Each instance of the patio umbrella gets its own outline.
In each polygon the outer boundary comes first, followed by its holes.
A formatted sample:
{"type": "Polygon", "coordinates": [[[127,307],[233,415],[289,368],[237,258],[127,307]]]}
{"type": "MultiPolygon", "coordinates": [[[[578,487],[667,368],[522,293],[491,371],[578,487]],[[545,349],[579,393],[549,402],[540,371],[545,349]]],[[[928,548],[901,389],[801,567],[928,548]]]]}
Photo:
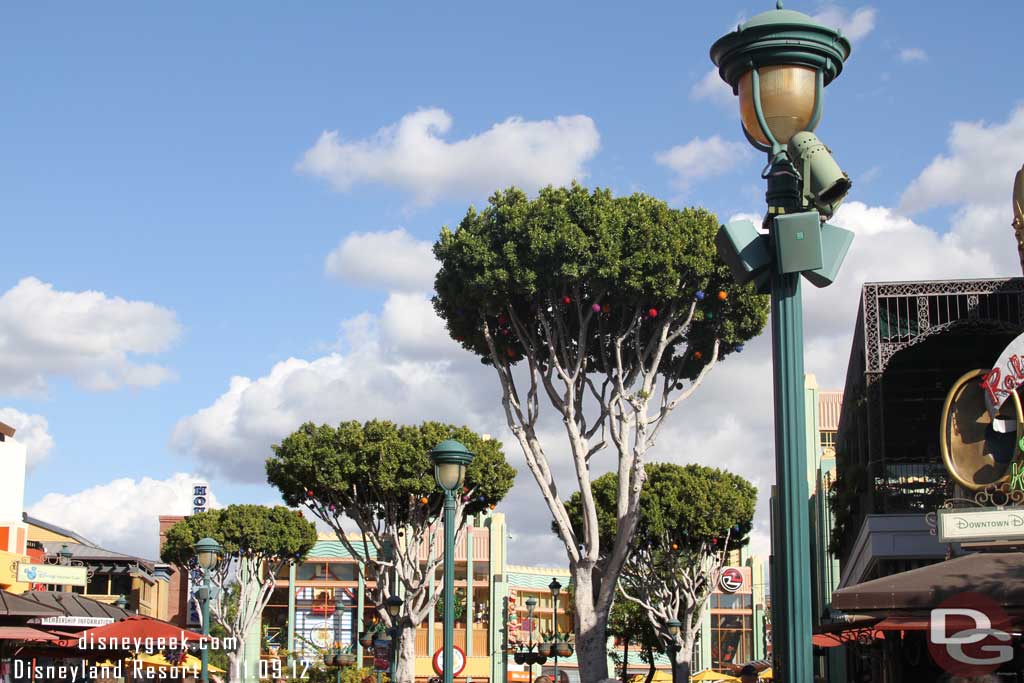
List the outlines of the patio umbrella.
{"type": "Polygon", "coordinates": [[[707,669],[690,677],[690,681],[706,681],[710,682],[715,681],[739,681],[739,679],[728,674],[714,671],[710,669],[707,669]]]}

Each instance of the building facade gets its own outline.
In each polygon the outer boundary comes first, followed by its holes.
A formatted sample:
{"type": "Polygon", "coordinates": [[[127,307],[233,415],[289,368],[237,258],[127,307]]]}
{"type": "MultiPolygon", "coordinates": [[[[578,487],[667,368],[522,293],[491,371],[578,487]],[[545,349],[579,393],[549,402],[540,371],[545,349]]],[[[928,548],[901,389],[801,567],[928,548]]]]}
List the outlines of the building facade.
{"type": "MultiPolygon", "coordinates": [[[[839,588],[846,592],[866,582],[937,564],[960,550],[955,544],[941,544],[928,521],[949,501],[970,497],[949,472],[942,456],[940,431],[950,391],[966,372],[989,369],[1009,343],[1024,331],[1024,279],[1007,279],[869,283],[863,286],[849,362],[836,441],[836,472],[828,491],[832,499],[832,548],[840,562],[839,588]]],[[[900,666],[909,666],[899,651],[901,639],[887,637],[884,641],[834,648],[844,652],[850,679],[883,681],[920,680],[901,677],[900,666]]],[[[964,410],[961,427],[968,432],[981,422],[964,410]]],[[[817,542],[826,543],[827,519],[822,515],[817,542]]],[[[1015,439],[1007,433],[1012,451],[1015,439]]]]}

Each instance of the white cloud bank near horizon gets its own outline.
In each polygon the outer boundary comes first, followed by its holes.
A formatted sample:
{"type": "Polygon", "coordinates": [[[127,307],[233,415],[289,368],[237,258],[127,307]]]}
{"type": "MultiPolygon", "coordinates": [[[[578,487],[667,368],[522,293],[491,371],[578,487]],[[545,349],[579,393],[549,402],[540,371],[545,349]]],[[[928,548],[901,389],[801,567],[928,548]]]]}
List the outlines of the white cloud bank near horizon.
{"type": "MultiPolygon", "coordinates": [[[[158,516],[163,515],[187,515],[192,513],[192,487],[201,477],[186,473],[176,473],[165,479],[142,478],[137,480],[129,477],[115,479],[108,483],[96,485],[72,494],[49,493],[26,509],[28,514],[47,522],[75,531],[88,540],[112,550],[152,560],[159,560],[159,529],[158,516]]],[[[212,490],[207,502],[209,508],[221,507],[212,490]]]]}

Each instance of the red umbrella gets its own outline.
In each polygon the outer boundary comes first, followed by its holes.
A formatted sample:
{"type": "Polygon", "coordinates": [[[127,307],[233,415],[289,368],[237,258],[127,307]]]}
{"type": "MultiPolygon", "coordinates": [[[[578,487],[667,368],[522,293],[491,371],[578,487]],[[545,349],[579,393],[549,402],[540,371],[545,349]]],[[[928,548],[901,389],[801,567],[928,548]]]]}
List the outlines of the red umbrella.
{"type": "Polygon", "coordinates": [[[136,651],[145,648],[175,649],[183,647],[185,643],[199,641],[210,637],[192,631],[183,629],[173,624],[146,616],[137,615],[125,618],[113,623],[89,629],[79,634],[79,642],[89,649],[124,650],[136,651]]]}

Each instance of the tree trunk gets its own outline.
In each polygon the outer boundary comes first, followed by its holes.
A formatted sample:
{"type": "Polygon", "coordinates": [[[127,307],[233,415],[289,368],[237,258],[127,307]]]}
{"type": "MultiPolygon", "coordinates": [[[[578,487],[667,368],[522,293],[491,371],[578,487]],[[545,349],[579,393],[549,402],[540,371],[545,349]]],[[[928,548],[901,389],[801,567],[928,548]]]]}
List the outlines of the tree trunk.
{"type": "Polygon", "coordinates": [[[234,651],[228,651],[226,654],[229,665],[226,674],[229,683],[240,683],[245,680],[244,671],[245,662],[244,659],[244,644],[239,640],[239,648],[234,651]]]}
{"type": "Polygon", "coordinates": [[[395,667],[395,683],[415,683],[415,644],[416,630],[412,627],[403,627],[400,632],[400,640],[397,649],[397,657],[395,667]]]}
{"type": "Polygon", "coordinates": [[[597,683],[608,678],[607,653],[607,612],[599,615],[596,604],[592,570],[578,565],[572,568],[573,580],[576,588],[573,592],[576,633],[576,651],[582,683],[597,683]]]}
{"type": "Polygon", "coordinates": [[[629,637],[627,635],[624,641],[624,646],[622,670],[622,683],[627,683],[629,660],[629,637]]]}
{"type": "Polygon", "coordinates": [[[649,669],[644,683],[651,683],[653,679],[656,674],[655,660],[653,651],[648,647],[646,651],[647,660],[649,665],[649,669]]]}
{"type": "Polygon", "coordinates": [[[695,638],[691,629],[687,636],[683,639],[674,655],[674,660],[672,663],[675,674],[675,683],[689,683],[691,672],[691,666],[693,649],[695,644],[695,638]]]}

